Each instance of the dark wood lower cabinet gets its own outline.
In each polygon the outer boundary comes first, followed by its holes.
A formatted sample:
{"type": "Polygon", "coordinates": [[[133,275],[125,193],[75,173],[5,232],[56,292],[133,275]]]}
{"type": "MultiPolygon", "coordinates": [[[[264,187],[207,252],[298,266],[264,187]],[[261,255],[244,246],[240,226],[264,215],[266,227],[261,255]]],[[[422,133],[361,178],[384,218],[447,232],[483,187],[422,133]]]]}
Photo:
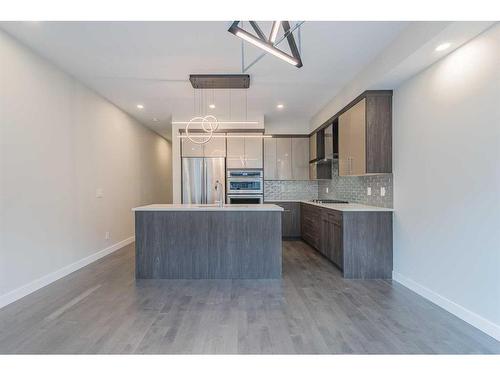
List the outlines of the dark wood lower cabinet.
{"type": "Polygon", "coordinates": [[[301,206],[300,202],[272,202],[266,201],[266,203],[276,204],[284,209],[282,213],[282,237],[285,239],[300,239],[301,235],[301,223],[300,212],[301,206]]]}
{"type": "Polygon", "coordinates": [[[335,264],[338,268],[343,269],[342,229],[342,213],[332,213],[332,210],[326,209],[322,209],[322,221],[321,244],[321,248],[320,252],[335,264]]]}
{"type": "Polygon", "coordinates": [[[317,210],[315,206],[310,205],[301,203],[300,209],[301,227],[301,236],[303,240],[316,249],[320,251],[321,245],[321,228],[322,224],[321,220],[321,216],[318,216],[319,211],[317,210]]]}
{"type": "Polygon", "coordinates": [[[392,212],[370,211],[352,211],[344,212],[303,203],[301,203],[301,235],[303,240],[321,253],[343,271],[343,277],[354,279],[392,279],[392,212]]]}

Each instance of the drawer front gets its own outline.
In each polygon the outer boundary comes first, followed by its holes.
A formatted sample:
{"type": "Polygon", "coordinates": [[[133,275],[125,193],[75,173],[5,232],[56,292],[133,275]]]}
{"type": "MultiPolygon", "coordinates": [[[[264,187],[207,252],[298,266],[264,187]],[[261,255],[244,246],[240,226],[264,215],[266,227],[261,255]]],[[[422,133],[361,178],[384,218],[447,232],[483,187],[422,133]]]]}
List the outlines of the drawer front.
{"type": "Polygon", "coordinates": [[[301,204],[300,208],[301,210],[301,236],[304,241],[314,248],[319,249],[321,245],[320,239],[321,235],[321,208],[305,204],[301,204]]]}
{"type": "Polygon", "coordinates": [[[330,223],[334,223],[340,225],[342,224],[342,212],[338,211],[333,211],[335,210],[328,209],[326,214],[327,216],[327,218],[330,223]]]}

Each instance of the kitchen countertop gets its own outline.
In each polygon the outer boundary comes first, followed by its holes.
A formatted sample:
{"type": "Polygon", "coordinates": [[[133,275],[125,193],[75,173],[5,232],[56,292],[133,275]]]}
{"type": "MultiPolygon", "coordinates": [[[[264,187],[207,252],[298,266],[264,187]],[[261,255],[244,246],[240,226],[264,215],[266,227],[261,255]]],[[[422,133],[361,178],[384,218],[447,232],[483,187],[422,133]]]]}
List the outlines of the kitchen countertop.
{"type": "Polygon", "coordinates": [[[275,203],[283,202],[298,202],[335,210],[347,212],[353,212],[357,211],[362,212],[368,212],[372,211],[379,212],[393,212],[394,210],[393,208],[389,208],[373,206],[355,203],[349,203],[345,204],[341,203],[317,203],[306,200],[271,200],[267,202],[277,202],[275,203]]]}
{"type": "Polygon", "coordinates": [[[133,208],[132,211],[283,211],[283,208],[274,204],[226,204],[222,207],[212,204],[152,204],[149,205],[133,208]]]}

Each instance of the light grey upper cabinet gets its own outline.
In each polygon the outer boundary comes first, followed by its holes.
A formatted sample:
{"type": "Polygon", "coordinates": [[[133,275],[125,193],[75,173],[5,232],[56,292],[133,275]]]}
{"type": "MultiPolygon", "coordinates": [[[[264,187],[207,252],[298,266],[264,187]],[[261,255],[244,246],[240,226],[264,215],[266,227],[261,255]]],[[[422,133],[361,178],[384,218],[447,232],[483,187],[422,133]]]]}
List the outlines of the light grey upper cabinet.
{"type": "Polygon", "coordinates": [[[259,137],[252,137],[250,138],[244,138],[245,142],[244,141],[245,149],[245,168],[254,168],[259,169],[263,168],[263,138],[259,137]]]}
{"type": "Polygon", "coordinates": [[[360,175],[380,173],[392,173],[392,92],[369,91],[364,93],[362,98],[339,116],[339,175],[343,176],[350,175],[360,175]]]}
{"type": "MultiPolygon", "coordinates": [[[[227,168],[245,168],[245,138],[241,137],[234,138],[227,138],[227,155],[226,164],[227,168]]],[[[228,133],[228,136],[235,135],[239,134],[228,133]]]]}
{"type": "Polygon", "coordinates": [[[264,139],[264,179],[269,180],[309,180],[309,141],[308,137],[299,137],[287,136],[281,137],[277,137],[264,139]]]}
{"type": "Polygon", "coordinates": [[[365,115],[366,111],[366,101],[363,99],[339,117],[339,175],[343,176],[352,175],[362,175],[366,173],[366,155],[365,151],[366,135],[365,127],[366,119],[365,115]]]}
{"type": "Polygon", "coordinates": [[[315,160],[317,157],[317,133],[313,133],[309,138],[309,160],[315,160]]]}
{"type": "Polygon", "coordinates": [[[193,142],[187,138],[182,138],[182,154],[180,154],[184,157],[204,157],[203,146],[202,144],[198,144],[193,142]]]}
{"type": "Polygon", "coordinates": [[[291,163],[292,167],[292,178],[295,180],[309,180],[309,141],[307,137],[295,137],[291,139],[292,161],[291,163]]]}
{"type": "Polygon", "coordinates": [[[309,166],[309,179],[312,180],[316,180],[317,178],[317,164],[315,163],[310,163],[309,166]]]}
{"type": "Polygon", "coordinates": [[[216,133],[211,140],[204,145],[204,157],[226,157],[226,139],[223,133],[216,133]]]}
{"type": "Polygon", "coordinates": [[[223,136],[226,134],[222,133],[217,133],[217,137],[213,137],[207,143],[203,144],[198,144],[193,142],[186,138],[182,138],[182,157],[226,157],[226,140],[223,136]]]}
{"type": "Polygon", "coordinates": [[[327,159],[333,159],[334,157],[333,142],[333,135],[334,137],[333,130],[333,125],[331,124],[325,128],[324,133],[324,147],[325,153],[324,157],[327,159]]]}
{"type": "Polygon", "coordinates": [[[264,138],[264,180],[277,180],[277,161],[276,148],[277,138],[264,138]]]}
{"type": "Polygon", "coordinates": [[[252,168],[259,169],[263,168],[263,141],[261,137],[244,137],[247,136],[255,136],[257,133],[228,133],[228,136],[239,136],[237,137],[227,137],[227,157],[226,164],[227,168],[252,168]]]}
{"type": "Polygon", "coordinates": [[[277,179],[282,180],[292,180],[292,157],[291,138],[286,138],[277,138],[276,141],[277,179]]]}

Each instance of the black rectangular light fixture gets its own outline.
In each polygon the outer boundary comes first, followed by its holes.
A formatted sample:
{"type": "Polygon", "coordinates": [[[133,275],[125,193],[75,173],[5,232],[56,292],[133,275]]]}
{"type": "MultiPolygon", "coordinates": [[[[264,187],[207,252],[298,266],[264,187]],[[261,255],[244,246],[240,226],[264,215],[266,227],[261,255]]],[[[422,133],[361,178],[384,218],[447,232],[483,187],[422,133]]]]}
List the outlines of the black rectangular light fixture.
{"type": "Polygon", "coordinates": [[[293,35],[290,31],[290,26],[288,21],[274,21],[270,37],[266,38],[258,25],[255,21],[248,21],[257,34],[259,36],[255,36],[238,26],[240,21],[234,21],[228,30],[229,32],[275,56],[298,68],[303,66],[293,35]],[[273,45],[274,40],[276,37],[278,28],[282,24],[292,55],[290,55],[282,51],[273,45]]]}
{"type": "Polygon", "coordinates": [[[194,89],[248,89],[250,85],[250,75],[246,74],[191,74],[189,79],[194,89]]]}

